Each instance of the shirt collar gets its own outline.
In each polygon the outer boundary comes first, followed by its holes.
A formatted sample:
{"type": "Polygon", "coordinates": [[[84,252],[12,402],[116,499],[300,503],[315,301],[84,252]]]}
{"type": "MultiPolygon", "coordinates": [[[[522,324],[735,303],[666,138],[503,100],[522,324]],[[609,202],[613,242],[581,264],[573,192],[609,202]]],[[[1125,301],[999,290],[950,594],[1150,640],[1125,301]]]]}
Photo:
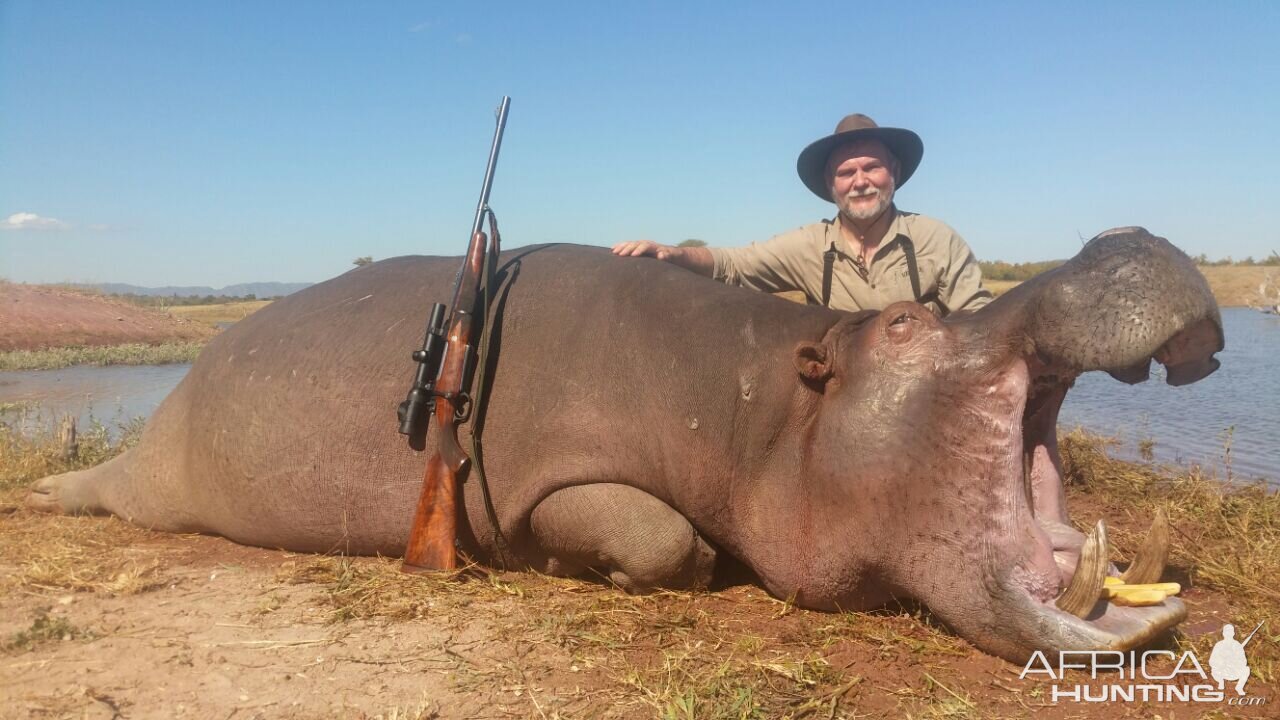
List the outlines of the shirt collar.
{"type": "MultiPolygon", "coordinates": [[[[884,236],[874,255],[873,260],[886,253],[896,243],[900,243],[900,238],[911,239],[905,219],[906,214],[899,210],[894,202],[887,212],[892,212],[893,216],[884,236]]],[[[838,211],[832,218],[823,220],[826,225],[826,239],[825,246],[829,248],[834,244],[835,248],[842,256],[847,254],[844,250],[843,243],[839,242],[840,238],[840,227],[838,211]]]]}

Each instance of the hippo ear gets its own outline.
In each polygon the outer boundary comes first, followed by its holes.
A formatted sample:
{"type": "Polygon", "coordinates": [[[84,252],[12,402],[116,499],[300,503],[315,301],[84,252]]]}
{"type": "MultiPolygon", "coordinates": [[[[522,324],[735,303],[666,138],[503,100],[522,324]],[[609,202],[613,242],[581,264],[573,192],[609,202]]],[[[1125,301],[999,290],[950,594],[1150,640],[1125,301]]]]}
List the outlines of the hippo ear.
{"type": "Polygon", "coordinates": [[[816,343],[804,342],[797,345],[794,355],[794,363],[799,374],[807,380],[819,383],[823,383],[832,376],[831,355],[829,348],[824,343],[816,343]]]}

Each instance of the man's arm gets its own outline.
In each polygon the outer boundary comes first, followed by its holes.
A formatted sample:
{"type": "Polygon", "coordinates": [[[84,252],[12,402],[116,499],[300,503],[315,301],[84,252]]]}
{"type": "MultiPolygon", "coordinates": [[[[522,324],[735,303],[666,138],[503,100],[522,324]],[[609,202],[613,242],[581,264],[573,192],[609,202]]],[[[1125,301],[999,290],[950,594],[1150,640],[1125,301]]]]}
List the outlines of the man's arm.
{"type": "Polygon", "coordinates": [[[710,251],[703,247],[680,247],[663,245],[649,240],[619,242],[612,249],[613,254],[625,257],[634,257],[651,256],[663,261],[674,264],[706,277],[711,277],[714,269],[714,260],[710,251]]]}
{"type": "Polygon", "coordinates": [[[982,285],[981,269],[976,258],[967,244],[958,234],[952,231],[949,241],[949,260],[942,301],[950,312],[977,310],[993,300],[993,294],[982,285]]]}
{"type": "Polygon", "coordinates": [[[814,251],[816,241],[811,237],[814,226],[806,226],[774,237],[767,241],[734,248],[672,247],[645,240],[620,243],[613,247],[614,254],[626,257],[652,256],[726,283],[768,292],[801,290],[811,297],[816,292],[805,283],[806,274],[821,273],[820,250],[814,251]]]}

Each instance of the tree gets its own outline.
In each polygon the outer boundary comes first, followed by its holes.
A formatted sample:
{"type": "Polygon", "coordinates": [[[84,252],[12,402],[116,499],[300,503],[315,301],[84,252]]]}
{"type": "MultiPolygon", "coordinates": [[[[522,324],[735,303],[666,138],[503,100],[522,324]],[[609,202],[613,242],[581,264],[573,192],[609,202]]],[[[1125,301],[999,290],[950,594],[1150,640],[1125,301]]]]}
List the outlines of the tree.
{"type": "Polygon", "coordinates": [[[359,257],[352,261],[352,264],[358,267],[362,267],[373,263],[373,259],[371,256],[363,256],[359,257]]]}
{"type": "Polygon", "coordinates": [[[678,247],[706,247],[707,243],[703,240],[690,238],[682,241],[678,243],[678,247]]]}

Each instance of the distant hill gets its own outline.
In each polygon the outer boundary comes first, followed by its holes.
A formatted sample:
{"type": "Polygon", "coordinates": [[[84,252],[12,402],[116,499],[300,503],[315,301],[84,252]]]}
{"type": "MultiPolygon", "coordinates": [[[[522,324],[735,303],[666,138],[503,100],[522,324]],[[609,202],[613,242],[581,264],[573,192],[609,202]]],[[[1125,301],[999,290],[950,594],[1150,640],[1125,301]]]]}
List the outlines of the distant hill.
{"type": "Polygon", "coordinates": [[[155,344],[206,340],[217,332],[213,327],[115,299],[68,291],[59,287],[19,284],[0,281],[0,346],[0,352],[78,346],[101,346],[131,343],[155,344]]]}
{"type": "Polygon", "coordinates": [[[289,295],[314,283],[258,282],[260,283],[245,283],[216,288],[205,286],[180,286],[146,287],[120,283],[105,283],[84,285],[106,294],[153,296],[203,297],[208,296],[245,297],[251,295],[261,299],[289,295]]]}

